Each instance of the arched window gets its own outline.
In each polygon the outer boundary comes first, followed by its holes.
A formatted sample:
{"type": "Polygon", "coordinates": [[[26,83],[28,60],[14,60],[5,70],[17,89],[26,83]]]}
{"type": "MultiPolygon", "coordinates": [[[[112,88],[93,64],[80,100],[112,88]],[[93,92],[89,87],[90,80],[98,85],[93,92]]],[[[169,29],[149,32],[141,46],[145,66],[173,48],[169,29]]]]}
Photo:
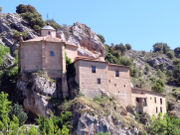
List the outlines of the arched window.
{"type": "Polygon", "coordinates": [[[48,35],[52,34],[50,33],[52,32],[48,31],[48,35]]]}

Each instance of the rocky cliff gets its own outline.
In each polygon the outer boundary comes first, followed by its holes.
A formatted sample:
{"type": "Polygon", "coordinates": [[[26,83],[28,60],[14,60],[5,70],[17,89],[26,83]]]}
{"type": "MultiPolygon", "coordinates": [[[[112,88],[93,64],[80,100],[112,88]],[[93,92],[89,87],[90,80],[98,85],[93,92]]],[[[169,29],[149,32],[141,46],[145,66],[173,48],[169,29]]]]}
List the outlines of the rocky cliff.
{"type": "Polygon", "coordinates": [[[17,48],[18,44],[17,40],[14,37],[15,32],[26,32],[27,34],[27,38],[29,39],[37,37],[37,33],[35,33],[35,31],[30,28],[27,22],[22,19],[17,13],[9,14],[11,13],[0,13],[0,43],[9,47],[10,47],[11,51],[13,51],[17,48]]]}
{"type": "MultiPolygon", "coordinates": [[[[57,36],[63,40],[66,41],[70,42],[78,46],[78,51],[79,55],[93,57],[95,58],[101,56],[105,56],[105,49],[100,39],[95,32],[85,25],[77,22],[78,23],[75,23],[71,26],[64,26],[59,30],[57,32],[57,36]]],[[[0,43],[7,46],[11,48],[12,52],[17,48],[18,44],[18,43],[17,39],[14,38],[14,34],[17,32],[26,32],[27,36],[26,40],[27,39],[29,39],[37,37],[38,33],[37,33],[29,27],[29,25],[26,21],[22,19],[20,15],[16,13],[11,14],[9,13],[0,13],[0,43]]]]}

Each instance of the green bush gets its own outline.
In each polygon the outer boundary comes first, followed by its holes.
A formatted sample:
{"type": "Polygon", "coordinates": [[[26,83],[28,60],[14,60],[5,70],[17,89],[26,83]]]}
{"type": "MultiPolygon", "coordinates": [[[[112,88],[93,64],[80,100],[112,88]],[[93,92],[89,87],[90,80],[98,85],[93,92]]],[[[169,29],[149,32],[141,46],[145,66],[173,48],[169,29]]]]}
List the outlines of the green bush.
{"type": "Polygon", "coordinates": [[[41,16],[34,7],[30,5],[25,5],[21,4],[16,7],[16,12],[22,16],[23,18],[24,19],[28,22],[31,28],[32,28],[37,32],[39,32],[41,27],[45,26],[44,25],[44,22],[41,16]]]}
{"type": "Polygon", "coordinates": [[[172,51],[168,51],[167,54],[168,58],[173,59],[174,57],[174,52],[172,51]]]}
{"type": "Polygon", "coordinates": [[[99,34],[97,34],[97,35],[103,44],[105,43],[105,39],[104,36],[103,36],[99,34]]]}
{"type": "Polygon", "coordinates": [[[165,43],[155,43],[153,46],[153,52],[157,52],[161,53],[166,54],[170,51],[170,47],[165,43]]]}
{"type": "Polygon", "coordinates": [[[19,120],[20,125],[22,125],[26,122],[27,118],[28,118],[26,113],[24,111],[22,106],[18,104],[14,104],[11,109],[10,113],[10,117],[13,117],[14,114],[19,120]]]}
{"type": "Polygon", "coordinates": [[[180,90],[178,89],[174,89],[172,90],[172,94],[176,99],[176,101],[180,100],[180,90]]]}
{"type": "Polygon", "coordinates": [[[152,135],[179,135],[180,133],[179,125],[180,123],[180,119],[178,118],[171,117],[166,114],[163,117],[161,113],[160,113],[157,118],[155,117],[152,118],[152,121],[149,127],[147,127],[148,132],[152,135]]]}
{"type": "Polygon", "coordinates": [[[127,50],[131,50],[132,48],[130,44],[125,44],[125,46],[127,50]]]}
{"type": "Polygon", "coordinates": [[[156,80],[153,84],[153,85],[151,89],[156,92],[161,93],[165,92],[164,91],[164,82],[160,79],[156,80]]]}
{"type": "Polygon", "coordinates": [[[58,24],[55,20],[51,19],[52,20],[47,20],[45,21],[46,25],[48,22],[50,25],[51,26],[55,29],[57,30],[61,29],[62,26],[58,24]]]}
{"type": "Polygon", "coordinates": [[[26,32],[16,32],[13,34],[13,38],[17,40],[18,41],[19,41],[20,35],[21,33],[23,38],[25,40],[29,39],[28,38],[28,33],[26,32]]]}
{"type": "Polygon", "coordinates": [[[7,47],[0,44],[0,65],[2,66],[3,61],[3,57],[7,54],[10,53],[10,49],[7,47]]]}

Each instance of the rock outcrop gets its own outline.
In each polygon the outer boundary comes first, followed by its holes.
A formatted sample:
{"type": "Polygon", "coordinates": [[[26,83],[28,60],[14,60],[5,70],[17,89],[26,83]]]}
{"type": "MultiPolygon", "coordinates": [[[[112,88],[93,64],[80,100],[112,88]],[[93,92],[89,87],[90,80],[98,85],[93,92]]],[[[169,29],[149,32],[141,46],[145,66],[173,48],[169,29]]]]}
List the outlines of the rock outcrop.
{"type": "Polygon", "coordinates": [[[100,39],[95,32],[93,32],[90,28],[85,25],[78,22],[77,22],[73,24],[75,25],[69,26],[64,26],[59,30],[57,32],[58,37],[65,41],[66,41],[70,42],[78,46],[78,51],[79,55],[92,57],[96,58],[100,56],[105,56],[105,48],[103,44],[100,39]]]}
{"type": "Polygon", "coordinates": [[[17,48],[18,42],[17,44],[17,40],[14,39],[13,36],[15,32],[26,32],[28,36],[27,38],[29,39],[37,37],[37,33],[33,32],[35,31],[31,29],[26,21],[25,21],[16,13],[0,13],[0,39],[1,37],[0,43],[2,43],[2,44],[7,46],[10,47],[11,51],[13,51],[17,48]]]}
{"type": "Polygon", "coordinates": [[[23,105],[26,111],[29,111],[37,115],[46,116],[50,113],[51,113],[51,106],[49,103],[50,98],[57,97],[56,83],[50,79],[45,75],[41,73],[22,73],[17,83],[17,89],[21,91],[23,96],[24,96],[23,105]]]}

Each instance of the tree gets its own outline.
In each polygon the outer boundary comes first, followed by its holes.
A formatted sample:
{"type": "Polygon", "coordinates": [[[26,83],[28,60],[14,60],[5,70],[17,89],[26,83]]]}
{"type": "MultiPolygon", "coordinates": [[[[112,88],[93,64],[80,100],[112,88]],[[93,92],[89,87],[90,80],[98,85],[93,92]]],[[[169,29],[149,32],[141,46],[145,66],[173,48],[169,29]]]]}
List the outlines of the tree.
{"type": "Polygon", "coordinates": [[[180,123],[180,119],[172,117],[171,117],[166,114],[163,116],[162,116],[161,112],[156,119],[156,117],[152,117],[152,121],[149,127],[147,128],[149,133],[152,135],[179,135],[180,133],[179,125],[180,123]]]}
{"type": "Polygon", "coordinates": [[[105,43],[105,39],[104,36],[103,36],[99,34],[97,34],[97,35],[103,44],[105,43]]]}
{"type": "Polygon", "coordinates": [[[178,64],[174,66],[173,72],[173,76],[176,83],[176,84],[180,86],[180,63],[178,63],[178,64]]]}
{"type": "Polygon", "coordinates": [[[164,82],[160,79],[159,79],[155,81],[152,87],[152,90],[159,93],[163,93],[164,91],[164,82]]]}
{"type": "Polygon", "coordinates": [[[44,26],[44,22],[41,16],[34,7],[30,5],[25,5],[21,4],[16,7],[16,12],[22,16],[23,18],[24,19],[28,22],[30,27],[32,28],[37,32],[39,32],[41,28],[42,27],[44,26]]]}
{"type": "Polygon", "coordinates": [[[125,44],[125,46],[127,50],[131,50],[132,48],[130,44],[125,44]]]}
{"type": "Polygon", "coordinates": [[[165,43],[155,43],[153,46],[153,52],[157,52],[161,53],[166,54],[170,51],[170,47],[165,43]]]}
{"type": "Polygon", "coordinates": [[[11,117],[13,117],[15,115],[19,120],[20,125],[22,125],[26,122],[27,118],[28,118],[26,113],[24,111],[22,106],[18,104],[14,104],[11,109],[10,116],[11,117]]]}
{"type": "Polygon", "coordinates": [[[52,20],[46,20],[45,23],[47,24],[48,23],[55,29],[57,29],[55,30],[61,29],[61,25],[58,24],[55,20],[51,19],[52,20]]]}
{"type": "Polygon", "coordinates": [[[2,12],[2,7],[0,7],[0,12],[2,12]]]}

